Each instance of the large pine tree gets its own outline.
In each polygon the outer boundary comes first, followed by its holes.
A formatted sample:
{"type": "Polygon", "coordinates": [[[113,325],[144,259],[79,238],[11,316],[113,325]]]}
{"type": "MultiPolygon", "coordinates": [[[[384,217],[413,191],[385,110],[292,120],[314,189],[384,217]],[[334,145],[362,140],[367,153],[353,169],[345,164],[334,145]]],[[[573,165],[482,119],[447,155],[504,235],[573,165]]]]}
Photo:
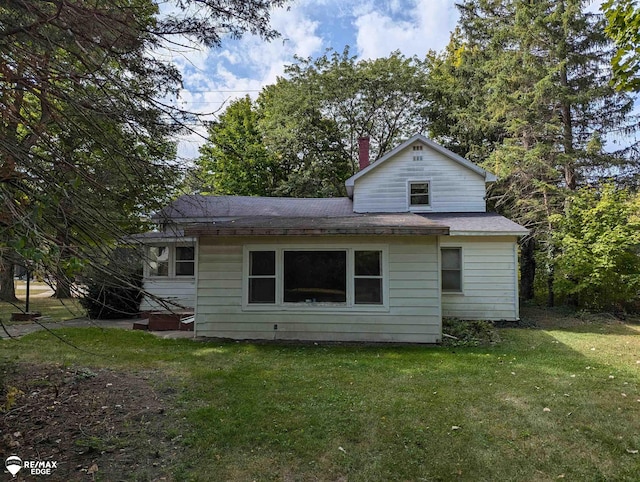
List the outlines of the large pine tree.
{"type": "Polygon", "coordinates": [[[459,32],[446,52],[432,61],[434,80],[445,73],[460,87],[467,89],[465,94],[432,83],[434,90],[450,101],[446,122],[439,121],[440,112],[431,111],[433,135],[457,148],[463,147],[471,153],[485,155],[483,165],[501,177],[491,191],[491,200],[498,209],[530,228],[533,234],[523,245],[522,295],[531,298],[535,264],[533,260],[535,244],[542,252],[548,275],[549,304],[553,304],[554,260],[557,254],[551,238],[553,214],[563,210],[566,193],[604,176],[623,177],[637,173],[637,162],[603,150],[603,139],[612,132],[630,127],[629,115],[633,105],[632,99],[610,87],[612,46],[604,34],[604,21],[601,15],[586,12],[584,1],[469,0],[459,6],[461,14],[459,32]],[[477,126],[485,126],[488,135],[482,136],[477,126]]]}

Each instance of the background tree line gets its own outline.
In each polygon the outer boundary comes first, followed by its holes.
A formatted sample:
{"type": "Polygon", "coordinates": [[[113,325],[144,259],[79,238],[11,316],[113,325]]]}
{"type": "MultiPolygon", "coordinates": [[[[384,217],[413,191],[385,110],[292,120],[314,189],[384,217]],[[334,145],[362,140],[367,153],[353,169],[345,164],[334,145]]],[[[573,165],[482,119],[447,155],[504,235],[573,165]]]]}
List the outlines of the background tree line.
{"type": "Polygon", "coordinates": [[[457,5],[461,18],[444,52],[429,52],[424,58],[406,57],[399,52],[378,60],[358,60],[345,49],[342,53],[331,51],[316,59],[297,59],[274,85],[264,87],[255,101],[247,97],[233,102],[209,128],[209,139],[202,148],[193,187],[203,193],[311,197],[344,195],[344,180],[357,170],[357,138],[365,135],[371,137],[373,161],[414,132],[425,133],[453,151],[497,174],[500,180],[489,188],[489,207],[529,228],[532,234],[521,241],[521,296],[528,300],[544,293],[549,306],[559,301],[590,308],[628,308],[637,297],[640,280],[637,225],[639,157],[638,143],[629,143],[639,126],[632,109],[638,89],[638,6],[633,0],[605,1],[605,15],[587,12],[585,1],[466,0],[457,5]],[[623,148],[613,150],[612,140],[622,141],[623,148]]]}

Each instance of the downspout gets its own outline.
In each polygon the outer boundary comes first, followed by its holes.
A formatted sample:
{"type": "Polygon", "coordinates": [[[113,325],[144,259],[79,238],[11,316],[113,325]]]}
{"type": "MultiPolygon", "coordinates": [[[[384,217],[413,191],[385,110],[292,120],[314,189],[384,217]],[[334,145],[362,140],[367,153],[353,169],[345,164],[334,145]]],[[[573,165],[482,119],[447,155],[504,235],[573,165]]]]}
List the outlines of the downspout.
{"type": "Polygon", "coordinates": [[[513,244],[514,260],[514,292],[515,296],[514,305],[514,317],[515,321],[520,321],[519,312],[519,296],[518,263],[518,248],[517,237],[513,244]]]}
{"type": "Polygon", "coordinates": [[[194,340],[197,336],[198,322],[198,310],[199,298],[198,294],[199,274],[199,246],[200,236],[196,236],[195,249],[195,267],[194,265],[195,272],[195,285],[194,308],[193,335],[194,340]]]}

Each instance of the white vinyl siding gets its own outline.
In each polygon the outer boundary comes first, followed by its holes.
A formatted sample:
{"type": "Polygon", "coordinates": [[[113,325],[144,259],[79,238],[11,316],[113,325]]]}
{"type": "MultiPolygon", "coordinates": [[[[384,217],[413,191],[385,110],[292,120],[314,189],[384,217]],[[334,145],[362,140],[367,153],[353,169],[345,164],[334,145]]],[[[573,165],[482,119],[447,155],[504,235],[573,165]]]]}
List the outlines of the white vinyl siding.
{"type": "Polygon", "coordinates": [[[255,244],[256,238],[202,237],[199,244],[198,269],[199,274],[196,328],[198,336],[225,337],[236,339],[270,339],[348,341],[373,341],[435,343],[440,340],[441,332],[438,266],[438,257],[435,237],[405,238],[377,238],[371,244],[358,237],[315,238],[301,237],[278,237],[261,239],[260,249],[269,244],[275,249],[290,246],[303,246],[316,247],[320,241],[326,249],[369,249],[373,246],[386,245],[386,268],[383,283],[390,297],[384,306],[366,305],[323,307],[289,306],[276,309],[272,306],[259,307],[249,306],[242,301],[245,292],[243,275],[246,247],[255,244]]]}
{"type": "Polygon", "coordinates": [[[444,317],[480,320],[518,320],[517,263],[516,237],[500,237],[442,236],[440,240],[440,248],[459,247],[462,251],[462,293],[452,293],[442,292],[442,313],[444,317]]]}
{"type": "Polygon", "coordinates": [[[409,147],[399,152],[395,156],[354,181],[354,212],[408,212],[410,208],[409,203],[408,180],[429,180],[430,212],[484,212],[486,207],[485,202],[485,178],[480,175],[424,145],[424,150],[419,152],[419,160],[413,160],[417,153],[409,147]]]}
{"type": "Polygon", "coordinates": [[[164,311],[169,309],[168,306],[175,310],[179,310],[183,308],[190,309],[195,306],[195,299],[196,283],[194,277],[188,278],[183,277],[179,278],[156,278],[144,280],[144,289],[154,297],[145,296],[141,304],[141,311],[158,310],[164,311]],[[168,302],[177,304],[178,306],[172,304],[164,305],[153,298],[153,297],[162,298],[168,302]]]}
{"type": "Polygon", "coordinates": [[[193,309],[195,305],[197,265],[194,242],[165,242],[146,248],[151,249],[161,246],[166,247],[168,255],[167,264],[167,275],[161,276],[153,276],[152,265],[146,264],[144,268],[143,288],[149,295],[144,297],[141,303],[140,311],[159,310],[165,311],[170,310],[193,309]],[[179,273],[194,273],[189,275],[179,273]],[[157,299],[165,300],[167,304],[157,299]]]}

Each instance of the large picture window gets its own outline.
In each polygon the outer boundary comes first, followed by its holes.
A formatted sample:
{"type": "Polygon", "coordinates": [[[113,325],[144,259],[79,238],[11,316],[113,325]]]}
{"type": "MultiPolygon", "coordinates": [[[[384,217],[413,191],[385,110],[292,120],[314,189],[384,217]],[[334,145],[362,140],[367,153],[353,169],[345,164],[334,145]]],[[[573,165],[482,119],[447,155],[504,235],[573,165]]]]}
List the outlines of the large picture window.
{"type": "Polygon", "coordinates": [[[346,281],[346,251],[284,251],[284,302],[300,302],[343,303],[347,302],[346,281]]]}
{"type": "Polygon", "coordinates": [[[441,286],[443,292],[451,292],[458,293],[462,291],[462,252],[461,248],[441,248],[441,286]]]}
{"type": "Polygon", "coordinates": [[[382,249],[311,249],[281,248],[269,250],[257,248],[246,250],[246,304],[251,305],[270,304],[274,305],[327,306],[349,306],[384,305],[384,266],[382,249]]]}

